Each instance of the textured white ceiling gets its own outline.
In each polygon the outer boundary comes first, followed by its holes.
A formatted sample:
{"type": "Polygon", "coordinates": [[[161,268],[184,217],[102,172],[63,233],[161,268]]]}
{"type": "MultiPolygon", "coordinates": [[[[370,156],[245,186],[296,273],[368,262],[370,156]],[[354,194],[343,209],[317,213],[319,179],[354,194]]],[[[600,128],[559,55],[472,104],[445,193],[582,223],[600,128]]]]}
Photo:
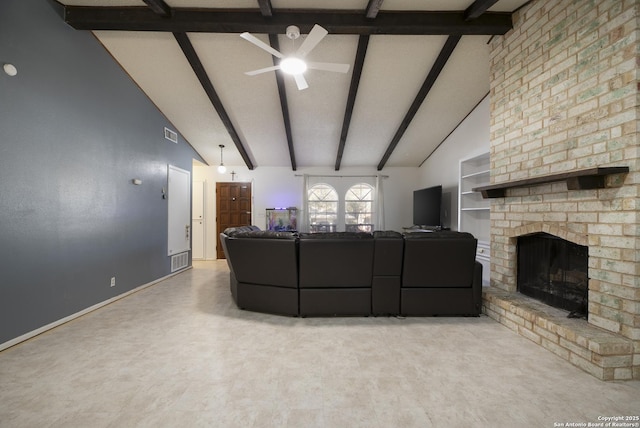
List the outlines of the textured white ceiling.
{"type": "MultiPolygon", "coordinates": [[[[220,162],[220,143],[225,145],[224,160],[226,165],[244,165],[242,158],[172,34],[152,32],[94,31],[97,38],[189,143],[212,165],[220,162]]],[[[370,39],[342,159],[342,166],[377,166],[421,87],[446,40],[447,36],[414,36],[372,35],[370,39]]],[[[255,167],[268,166],[291,166],[281,106],[274,72],[248,77],[244,72],[274,65],[272,56],[235,34],[188,33],[190,40],[255,167]]],[[[389,159],[385,166],[419,166],[489,91],[489,36],[463,36],[446,65],[389,159]]],[[[310,88],[299,92],[291,76],[284,76],[297,167],[331,167],[335,164],[351,78],[352,66],[347,74],[310,70],[304,74],[310,88]]],[[[328,34],[308,56],[310,61],[354,64],[359,36],[328,34]]],[[[381,10],[465,10],[473,0],[386,0],[381,10]]],[[[271,0],[273,9],[366,9],[367,0],[271,0]]],[[[165,0],[170,7],[233,8],[258,8],[257,0],[165,0]]],[[[115,6],[146,6],[142,0],[61,0],[66,5],[115,6]]],[[[490,11],[513,11],[527,0],[499,0],[490,11]]],[[[281,52],[286,53],[298,47],[306,35],[294,43],[281,34],[279,41],[281,52]]],[[[267,34],[253,34],[268,44],[267,34]]]]}

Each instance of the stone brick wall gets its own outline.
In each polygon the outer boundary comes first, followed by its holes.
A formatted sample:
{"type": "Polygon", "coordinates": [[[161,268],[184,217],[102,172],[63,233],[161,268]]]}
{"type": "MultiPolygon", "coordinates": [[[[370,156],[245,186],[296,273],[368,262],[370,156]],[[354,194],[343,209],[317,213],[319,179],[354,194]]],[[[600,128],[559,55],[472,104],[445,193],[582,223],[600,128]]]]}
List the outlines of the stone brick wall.
{"type": "Polygon", "coordinates": [[[509,190],[506,197],[491,200],[491,286],[506,291],[516,291],[516,236],[534,231],[547,231],[578,243],[587,242],[589,247],[589,323],[635,341],[636,366],[640,367],[640,147],[638,129],[639,120],[640,4],[637,0],[535,0],[514,15],[514,30],[492,40],[490,69],[491,87],[491,182],[499,183],[600,166],[629,166],[630,173],[608,177],[606,189],[569,191],[563,182],[509,190]]]}

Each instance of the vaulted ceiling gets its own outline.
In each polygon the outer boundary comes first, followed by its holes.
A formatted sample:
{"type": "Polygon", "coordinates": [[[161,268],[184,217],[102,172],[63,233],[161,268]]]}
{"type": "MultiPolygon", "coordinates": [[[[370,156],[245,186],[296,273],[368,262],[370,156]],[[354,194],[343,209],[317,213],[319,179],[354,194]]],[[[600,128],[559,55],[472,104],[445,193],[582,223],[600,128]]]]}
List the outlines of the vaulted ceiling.
{"type": "Polygon", "coordinates": [[[224,162],[228,165],[246,165],[250,170],[262,166],[299,167],[376,167],[379,171],[388,166],[418,167],[489,92],[489,41],[492,36],[503,34],[511,28],[511,14],[528,0],[104,0],[58,0],[60,16],[76,30],[90,30],[185,139],[212,165],[220,163],[220,144],[224,145],[224,162]],[[277,70],[249,77],[245,72],[277,65],[280,60],[239,36],[247,31],[285,55],[295,52],[315,23],[330,32],[306,58],[311,61],[350,64],[347,74],[310,69],[303,74],[310,87],[299,91],[293,77],[277,70]],[[299,26],[302,36],[293,42],[284,33],[289,24],[299,26]]]}

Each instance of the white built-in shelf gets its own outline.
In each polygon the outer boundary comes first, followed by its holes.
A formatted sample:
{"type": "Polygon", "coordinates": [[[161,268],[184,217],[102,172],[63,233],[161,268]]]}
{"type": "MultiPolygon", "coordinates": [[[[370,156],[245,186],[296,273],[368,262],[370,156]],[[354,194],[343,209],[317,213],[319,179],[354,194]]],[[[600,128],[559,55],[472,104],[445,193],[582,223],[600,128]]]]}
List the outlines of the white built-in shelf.
{"type": "MultiPolygon", "coordinates": [[[[460,211],[483,211],[488,210],[490,206],[490,202],[484,199],[481,193],[475,190],[477,187],[487,185],[490,181],[489,157],[487,153],[467,159],[460,160],[459,181],[459,207],[460,211]]],[[[465,222],[464,216],[459,216],[459,226],[460,230],[467,229],[471,226],[469,222],[465,222]]],[[[473,221],[477,220],[477,215],[472,218],[473,221]]],[[[475,231],[467,230],[473,233],[475,231]]]]}
{"type": "Polygon", "coordinates": [[[459,210],[464,211],[490,211],[490,207],[471,207],[467,208],[462,208],[459,210]]]}
{"type": "Polygon", "coordinates": [[[476,258],[483,266],[483,285],[489,285],[490,261],[490,200],[483,198],[482,194],[475,189],[490,184],[490,154],[486,152],[479,155],[460,160],[459,179],[458,212],[458,230],[471,233],[478,239],[476,258]]]}
{"type": "Polygon", "coordinates": [[[462,179],[466,179],[476,177],[480,177],[485,176],[488,178],[490,175],[490,170],[483,170],[481,171],[475,172],[467,174],[463,176],[461,176],[462,179]]]}

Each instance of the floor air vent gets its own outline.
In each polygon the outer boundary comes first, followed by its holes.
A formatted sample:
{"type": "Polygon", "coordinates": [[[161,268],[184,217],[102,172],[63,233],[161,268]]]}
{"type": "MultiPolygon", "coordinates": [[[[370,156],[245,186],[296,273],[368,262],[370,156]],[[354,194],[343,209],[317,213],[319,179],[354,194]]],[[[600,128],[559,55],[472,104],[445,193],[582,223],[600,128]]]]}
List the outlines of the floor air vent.
{"type": "Polygon", "coordinates": [[[188,252],[187,252],[171,256],[171,272],[174,272],[181,269],[188,267],[188,252]]]}

